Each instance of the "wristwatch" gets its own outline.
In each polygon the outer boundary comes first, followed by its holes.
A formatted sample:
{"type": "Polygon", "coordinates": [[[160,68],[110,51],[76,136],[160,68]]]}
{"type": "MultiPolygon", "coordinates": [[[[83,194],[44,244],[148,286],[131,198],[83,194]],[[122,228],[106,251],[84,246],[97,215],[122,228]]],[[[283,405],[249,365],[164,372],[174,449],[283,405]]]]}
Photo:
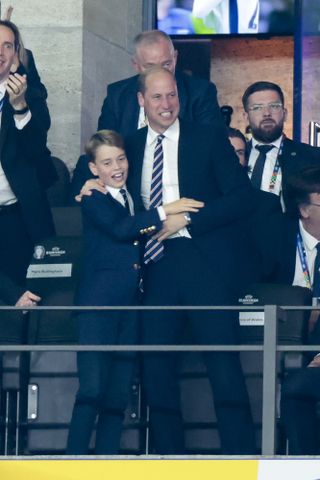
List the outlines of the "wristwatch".
{"type": "Polygon", "coordinates": [[[185,219],[186,220],[188,225],[192,224],[191,223],[191,218],[189,213],[187,212],[186,211],[183,215],[185,219]]]}

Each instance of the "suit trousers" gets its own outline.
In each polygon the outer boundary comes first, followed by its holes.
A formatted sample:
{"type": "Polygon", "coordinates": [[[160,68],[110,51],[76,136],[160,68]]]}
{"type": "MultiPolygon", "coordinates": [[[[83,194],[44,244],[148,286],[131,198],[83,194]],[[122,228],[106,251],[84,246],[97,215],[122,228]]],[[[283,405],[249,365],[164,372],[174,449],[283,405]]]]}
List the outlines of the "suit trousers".
{"type": "Polygon", "coordinates": [[[18,204],[19,203],[0,209],[0,228],[1,232],[0,239],[0,270],[5,273],[14,281],[21,286],[25,284],[27,268],[28,268],[33,250],[33,242],[28,232],[18,204]]]}
{"type": "Polygon", "coordinates": [[[320,400],[320,368],[314,367],[306,367],[288,376],[282,387],[281,412],[281,419],[284,426],[289,445],[289,455],[319,455],[320,451],[320,447],[319,422],[317,418],[317,404],[320,400]]]}
{"type": "MultiPolygon", "coordinates": [[[[135,354],[131,352],[78,352],[77,359],[78,366],[79,386],[73,411],[69,434],[67,449],[67,454],[88,454],[90,441],[96,418],[98,416],[96,433],[95,454],[118,454],[120,446],[120,439],[124,412],[128,403],[134,367],[135,354]]],[[[108,312],[99,313],[83,313],[78,316],[79,335],[81,344],[103,345],[134,344],[137,340],[137,327],[136,312],[108,312]]]]}
{"type": "MultiPolygon", "coordinates": [[[[231,305],[234,300],[223,282],[221,272],[216,272],[203,253],[190,238],[176,238],[165,241],[165,255],[160,261],[147,267],[145,274],[145,291],[144,304],[149,305],[213,305],[231,305]]],[[[254,431],[247,392],[238,353],[234,352],[206,352],[203,356],[212,389],[221,443],[222,454],[255,454],[254,431]]],[[[178,354],[174,353],[154,353],[144,354],[144,385],[150,410],[151,432],[157,454],[181,454],[185,453],[182,417],[180,411],[180,395],[177,380],[176,367],[178,354]]],[[[143,317],[142,328],[143,340],[144,344],[179,344],[182,340],[182,334],[187,322],[196,344],[237,344],[238,321],[235,314],[225,311],[163,311],[147,312],[143,317]]]]}

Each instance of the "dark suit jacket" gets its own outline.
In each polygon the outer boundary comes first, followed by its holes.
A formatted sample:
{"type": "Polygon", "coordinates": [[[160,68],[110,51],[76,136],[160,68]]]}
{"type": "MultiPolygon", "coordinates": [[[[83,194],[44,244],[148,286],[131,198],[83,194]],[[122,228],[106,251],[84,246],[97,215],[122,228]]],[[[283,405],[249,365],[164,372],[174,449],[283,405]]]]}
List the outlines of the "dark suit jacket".
{"type": "MultiPolygon", "coordinates": [[[[133,134],[137,129],[140,108],[137,100],[138,86],[138,75],[110,84],[107,89],[107,96],[104,101],[98,123],[98,130],[103,129],[110,129],[118,132],[125,136],[133,134]]],[[[176,72],[177,85],[180,104],[180,116],[184,121],[216,125],[220,127],[224,125],[217,99],[217,94],[215,84],[197,77],[187,75],[180,72],[176,72]]],[[[89,169],[86,155],[81,155],[76,165],[71,183],[70,202],[74,203],[74,196],[78,194],[86,180],[93,177],[89,169]]]]}
{"type": "MultiPolygon", "coordinates": [[[[233,289],[238,281],[241,273],[240,266],[243,260],[242,239],[239,235],[239,222],[248,216],[253,207],[253,191],[249,180],[223,130],[225,127],[213,128],[196,124],[190,124],[180,121],[180,135],[178,147],[178,169],[180,196],[197,199],[205,202],[205,207],[197,213],[191,214],[192,222],[189,228],[194,242],[202,251],[204,256],[212,265],[220,279],[233,289]]],[[[130,166],[129,188],[133,195],[136,205],[142,205],[140,194],[141,182],[141,176],[147,132],[147,128],[138,130],[132,137],[127,139],[126,148],[130,166]]]]}
{"type": "Polygon", "coordinates": [[[267,217],[257,225],[254,235],[255,244],[258,251],[262,269],[262,281],[273,283],[281,283],[291,285],[294,279],[296,255],[296,244],[297,234],[299,227],[298,219],[294,218],[287,214],[281,213],[267,217]]]}
{"type": "MultiPolygon", "coordinates": [[[[311,146],[307,144],[291,140],[291,139],[286,138],[284,139],[282,155],[279,157],[282,173],[282,186],[285,205],[288,207],[289,199],[288,200],[287,189],[288,179],[294,174],[295,174],[305,167],[315,165],[320,166],[320,148],[311,146]]],[[[251,144],[249,142],[249,153],[250,155],[251,144]]]]}
{"type": "MultiPolygon", "coordinates": [[[[48,203],[46,198],[45,191],[56,179],[56,173],[50,157],[50,151],[46,148],[47,130],[50,124],[49,112],[42,92],[36,88],[28,87],[26,97],[32,116],[27,125],[21,130],[17,129],[14,121],[13,110],[7,97],[5,100],[2,115],[0,137],[0,157],[2,166],[11,188],[18,199],[29,234],[34,241],[54,233],[53,223],[48,203]]],[[[22,75],[25,71],[21,65],[18,72],[22,75]]]]}
{"type": "Polygon", "coordinates": [[[26,289],[20,286],[15,283],[6,275],[2,272],[0,272],[0,301],[5,304],[14,305],[21,296],[26,290],[26,289]]]}
{"type": "Polygon", "coordinates": [[[76,303],[83,305],[129,305],[133,303],[137,292],[140,273],[138,266],[140,264],[141,248],[140,240],[147,235],[146,229],[152,227],[155,231],[160,229],[163,225],[155,208],[132,216],[128,215],[126,209],[109,194],[105,195],[94,190],[91,196],[84,197],[81,203],[83,216],[84,245],[83,260],[83,271],[76,297],[76,303]]]}
{"type": "MultiPolygon", "coordinates": [[[[138,85],[138,75],[110,84],[107,89],[107,96],[104,101],[98,123],[98,129],[109,129],[116,130],[124,136],[127,136],[134,133],[137,128],[140,108],[137,101],[138,85]]],[[[219,125],[223,124],[222,118],[217,100],[217,93],[215,85],[209,81],[180,72],[176,72],[177,86],[180,104],[180,118],[189,122],[198,122],[202,124],[215,124],[219,125]]]]}

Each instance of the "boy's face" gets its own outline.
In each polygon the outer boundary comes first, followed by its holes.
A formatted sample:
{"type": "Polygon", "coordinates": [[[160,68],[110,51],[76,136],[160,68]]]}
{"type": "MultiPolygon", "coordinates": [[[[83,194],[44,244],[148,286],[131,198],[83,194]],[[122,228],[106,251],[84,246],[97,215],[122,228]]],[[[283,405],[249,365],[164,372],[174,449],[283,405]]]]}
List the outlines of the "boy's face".
{"type": "Polygon", "coordinates": [[[128,162],[124,151],[117,147],[102,145],[97,148],[96,153],[95,162],[89,162],[89,167],[92,173],[100,178],[100,179],[106,186],[110,186],[116,188],[122,188],[126,182],[128,174],[128,162]]]}

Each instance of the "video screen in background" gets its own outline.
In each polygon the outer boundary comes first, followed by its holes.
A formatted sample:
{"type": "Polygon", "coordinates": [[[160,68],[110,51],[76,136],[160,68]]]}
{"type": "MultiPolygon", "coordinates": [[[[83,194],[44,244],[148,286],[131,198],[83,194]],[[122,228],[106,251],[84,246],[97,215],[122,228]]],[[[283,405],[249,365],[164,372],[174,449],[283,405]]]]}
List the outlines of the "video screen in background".
{"type": "Polygon", "coordinates": [[[157,0],[157,28],[171,35],[203,35],[226,34],[255,34],[289,35],[294,33],[294,0],[157,0]]]}

